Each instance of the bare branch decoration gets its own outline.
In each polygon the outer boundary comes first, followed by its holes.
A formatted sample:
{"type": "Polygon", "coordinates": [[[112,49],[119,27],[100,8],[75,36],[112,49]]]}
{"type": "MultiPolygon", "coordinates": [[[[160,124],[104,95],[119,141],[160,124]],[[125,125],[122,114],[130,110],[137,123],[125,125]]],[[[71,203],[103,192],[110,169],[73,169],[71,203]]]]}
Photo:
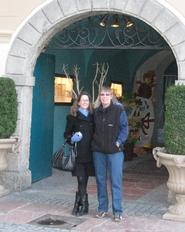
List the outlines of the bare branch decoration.
{"type": "Polygon", "coordinates": [[[99,101],[98,97],[102,87],[106,79],[109,68],[109,64],[104,62],[105,63],[100,64],[98,63],[94,64],[96,65],[96,69],[95,76],[92,83],[92,101],[94,105],[95,109],[98,106],[99,102],[99,101]],[[97,96],[95,101],[95,89],[97,86],[97,96]],[[98,78],[99,76],[99,80],[98,78]]]}
{"type": "MultiPolygon", "coordinates": [[[[75,87],[74,85],[72,90],[73,94],[73,98],[76,99],[77,99],[78,95],[79,95],[83,88],[84,87],[80,88],[79,72],[80,68],[79,69],[78,65],[74,65],[73,70],[74,77],[74,81],[75,87]]],[[[67,70],[68,66],[69,65],[64,64],[63,63],[62,68],[66,77],[69,78],[70,78],[70,75],[69,75],[67,70]]]]}

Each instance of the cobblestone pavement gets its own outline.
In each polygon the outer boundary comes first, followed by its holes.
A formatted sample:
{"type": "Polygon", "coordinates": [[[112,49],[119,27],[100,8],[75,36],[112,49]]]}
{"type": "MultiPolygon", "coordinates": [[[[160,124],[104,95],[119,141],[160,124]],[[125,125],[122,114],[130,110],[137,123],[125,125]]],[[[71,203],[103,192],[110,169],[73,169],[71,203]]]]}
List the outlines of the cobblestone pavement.
{"type": "Polygon", "coordinates": [[[10,232],[25,231],[30,232],[35,231],[42,232],[80,231],[98,232],[108,231],[117,232],[121,231],[126,232],[175,232],[184,232],[185,223],[165,220],[162,219],[162,216],[168,207],[166,182],[167,178],[167,174],[164,169],[156,169],[155,162],[151,159],[138,157],[136,160],[125,163],[123,184],[124,196],[124,201],[123,201],[125,220],[119,223],[113,222],[110,208],[108,217],[101,220],[94,217],[96,210],[97,203],[96,194],[96,187],[95,178],[91,177],[89,181],[88,188],[90,208],[90,212],[87,216],[79,217],[72,217],[71,212],[73,205],[76,188],[76,180],[70,173],[53,170],[53,176],[32,184],[31,188],[21,192],[12,193],[4,197],[0,198],[0,232],[10,232]],[[49,225],[43,225],[42,222],[51,222],[49,225]],[[57,222],[57,219],[60,223],[55,226],[52,222],[57,222]]]}

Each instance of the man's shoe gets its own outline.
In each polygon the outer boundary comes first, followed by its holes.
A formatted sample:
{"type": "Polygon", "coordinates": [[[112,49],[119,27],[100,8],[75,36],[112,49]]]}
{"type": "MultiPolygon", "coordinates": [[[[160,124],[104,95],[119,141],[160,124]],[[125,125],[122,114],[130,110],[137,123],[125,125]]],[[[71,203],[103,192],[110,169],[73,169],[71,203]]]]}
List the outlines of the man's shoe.
{"type": "Polygon", "coordinates": [[[119,214],[115,214],[114,216],[114,220],[115,222],[119,222],[123,220],[123,216],[119,214]]]}
{"type": "Polygon", "coordinates": [[[105,217],[109,214],[106,212],[99,212],[95,215],[97,216],[95,217],[100,219],[105,217]]]}

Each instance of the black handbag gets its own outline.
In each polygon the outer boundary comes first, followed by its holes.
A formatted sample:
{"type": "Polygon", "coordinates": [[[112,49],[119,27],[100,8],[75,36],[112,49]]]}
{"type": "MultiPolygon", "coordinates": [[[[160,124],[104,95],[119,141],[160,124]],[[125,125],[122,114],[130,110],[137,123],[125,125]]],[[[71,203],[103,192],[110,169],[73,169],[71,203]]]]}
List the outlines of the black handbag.
{"type": "Polygon", "coordinates": [[[75,161],[77,153],[76,150],[76,143],[73,145],[71,145],[65,142],[60,149],[53,154],[52,160],[53,164],[53,168],[54,168],[65,171],[73,171],[75,166],[75,161]]]}

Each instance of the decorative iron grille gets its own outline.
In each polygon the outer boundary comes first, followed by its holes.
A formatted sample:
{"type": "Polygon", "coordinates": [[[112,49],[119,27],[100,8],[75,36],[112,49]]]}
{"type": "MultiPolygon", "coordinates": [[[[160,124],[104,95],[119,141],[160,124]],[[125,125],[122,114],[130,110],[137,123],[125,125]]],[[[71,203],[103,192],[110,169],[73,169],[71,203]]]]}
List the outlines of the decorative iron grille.
{"type": "Polygon", "coordinates": [[[74,23],[57,34],[53,38],[49,44],[47,48],[53,50],[68,49],[154,49],[169,49],[168,45],[158,32],[144,22],[140,20],[133,17],[128,17],[133,21],[133,25],[127,28],[126,26],[125,15],[118,15],[120,24],[120,26],[116,28],[112,28],[110,25],[110,21],[113,19],[113,15],[107,15],[107,23],[103,28],[100,24],[102,18],[101,14],[97,16],[93,16],[74,23]]]}

